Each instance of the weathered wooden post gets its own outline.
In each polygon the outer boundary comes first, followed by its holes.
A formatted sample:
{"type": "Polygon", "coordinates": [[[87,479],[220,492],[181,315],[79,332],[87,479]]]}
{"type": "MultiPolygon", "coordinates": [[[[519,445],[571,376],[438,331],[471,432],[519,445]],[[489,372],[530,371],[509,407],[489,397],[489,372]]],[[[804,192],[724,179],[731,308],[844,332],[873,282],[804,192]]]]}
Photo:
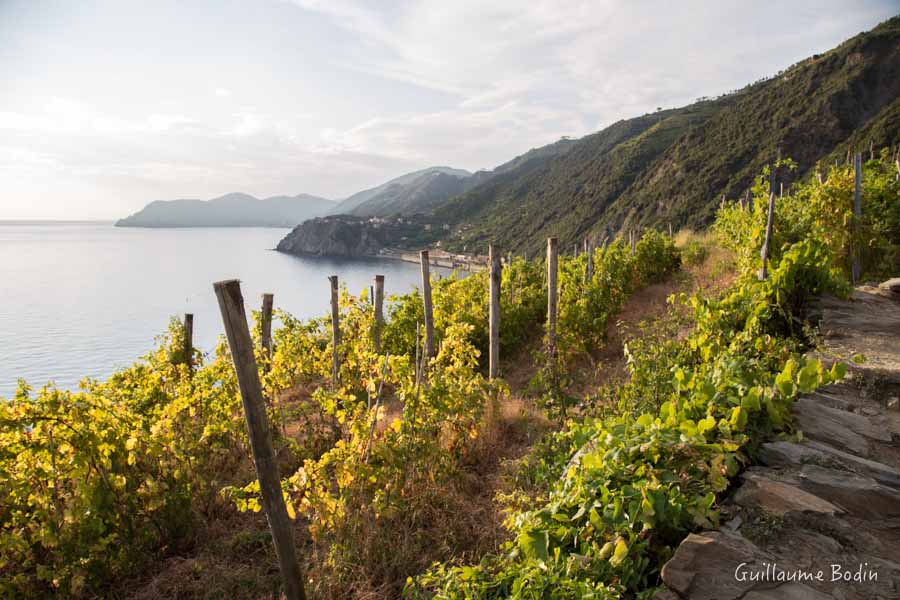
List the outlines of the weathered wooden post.
{"type": "Polygon", "coordinates": [[[489,306],[489,379],[497,379],[499,371],[499,342],[501,275],[500,253],[492,242],[489,246],[490,275],[489,290],[490,301],[489,306]]]}
{"type": "Polygon", "coordinates": [[[262,356],[265,358],[264,369],[267,373],[270,368],[272,353],[272,324],[273,302],[273,293],[264,293],[262,298],[261,319],[261,344],[262,356]]]}
{"type": "Polygon", "coordinates": [[[238,380],[254,463],[260,486],[264,509],[271,532],[283,580],[285,596],[289,600],[305,600],[302,572],[295,549],[292,528],[284,500],[278,467],[272,445],[265,407],[239,280],[215,282],[214,287],[221,313],[238,380]]]}
{"type": "Polygon", "coordinates": [[[547,337],[550,356],[555,355],[556,341],[557,309],[558,253],[558,241],[556,237],[550,237],[547,241],[547,274],[548,296],[547,337]]]}
{"type": "Polygon", "coordinates": [[[594,251],[592,242],[591,242],[590,238],[586,238],[584,243],[585,245],[585,251],[587,255],[586,263],[585,280],[585,284],[588,285],[591,283],[593,275],[593,255],[594,251]]]}
{"type": "Polygon", "coordinates": [[[185,361],[189,373],[193,371],[193,319],[194,315],[191,313],[186,313],[184,316],[184,338],[183,342],[185,361]]]}
{"type": "Polygon", "coordinates": [[[758,275],[760,281],[766,280],[768,275],[767,268],[767,264],[769,253],[769,249],[773,226],[774,211],[775,203],[775,196],[774,187],[776,176],[776,167],[773,163],[771,170],[770,179],[770,191],[768,203],[767,222],[764,242],[761,251],[762,265],[758,275]]]}
{"type": "Polygon", "coordinates": [[[433,313],[430,274],[429,255],[429,250],[424,250],[420,252],[420,258],[422,277],[422,288],[425,326],[424,356],[426,362],[435,355],[433,313]]]}
{"type": "Polygon", "coordinates": [[[875,152],[874,143],[871,139],[870,142],[870,160],[875,160],[875,152]]]}
{"type": "Polygon", "coordinates": [[[381,338],[383,319],[384,279],[384,275],[375,275],[374,282],[374,292],[373,296],[374,308],[374,328],[373,335],[374,345],[376,353],[380,352],[381,348],[381,338]]]}
{"type": "Polygon", "coordinates": [[[852,241],[851,247],[852,251],[851,280],[854,285],[858,283],[861,275],[860,254],[860,250],[861,201],[862,158],[862,153],[857,153],[854,162],[854,203],[852,241]]]}
{"type": "Polygon", "coordinates": [[[335,390],[339,383],[339,370],[340,366],[339,359],[340,329],[339,320],[340,316],[339,309],[339,301],[338,278],[337,274],[329,277],[330,284],[331,304],[332,344],[332,386],[335,390]]]}
{"type": "Polygon", "coordinates": [[[668,224],[668,233],[670,238],[674,237],[673,236],[673,231],[672,224],[670,221],[668,224]]]}

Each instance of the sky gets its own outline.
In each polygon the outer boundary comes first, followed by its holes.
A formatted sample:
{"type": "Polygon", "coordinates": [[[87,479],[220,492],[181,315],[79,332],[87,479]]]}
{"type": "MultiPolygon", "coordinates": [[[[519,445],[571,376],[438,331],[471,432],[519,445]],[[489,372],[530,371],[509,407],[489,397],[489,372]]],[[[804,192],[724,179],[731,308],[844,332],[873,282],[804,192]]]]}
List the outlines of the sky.
{"type": "Polygon", "coordinates": [[[828,48],[900,12],[900,0],[741,1],[632,2],[536,0],[424,0],[416,2],[337,0],[58,0],[0,0],[0,219],[115,219],[158,199],[210,198],[238,190],[260,197],[306,193],[337,199],[413,170],[436,165],[488,170],[526,151],[566,136],[579,137],[622,119],[733,90],[828,48]]]}

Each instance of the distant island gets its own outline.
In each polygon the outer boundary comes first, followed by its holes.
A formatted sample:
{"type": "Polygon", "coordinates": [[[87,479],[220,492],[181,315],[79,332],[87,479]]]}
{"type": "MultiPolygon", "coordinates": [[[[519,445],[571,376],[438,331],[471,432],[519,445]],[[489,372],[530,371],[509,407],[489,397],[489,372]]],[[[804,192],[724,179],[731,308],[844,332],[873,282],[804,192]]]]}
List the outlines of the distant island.
{"type": "Polygon", "coordinates": [[[231,193],[221,197],[205,201],[188,199],[152,202],[136,213],[117,221],[114,225],[121,227],[167,228],[174,227],[292,227],[306,220],[328,214],[335,210],[337,203],[327,199],[306,194],[291,196],[277,196],[261,199],[242,193],[231,193]]]}

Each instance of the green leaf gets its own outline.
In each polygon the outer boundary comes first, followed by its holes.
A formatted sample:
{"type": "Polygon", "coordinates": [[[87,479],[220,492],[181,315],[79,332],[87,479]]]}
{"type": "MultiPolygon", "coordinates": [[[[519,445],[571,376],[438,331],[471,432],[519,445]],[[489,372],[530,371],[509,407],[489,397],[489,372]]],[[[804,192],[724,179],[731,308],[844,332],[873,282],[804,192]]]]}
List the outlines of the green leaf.
{"type": "Polygon", "coordinates": [[[838,381],[842,379],[846,376],[848,369],[846,363],[835,363],[832,367],[831,372],[831,376],[833,381],[838,381]]]}
{"type": "Polygon", "coordinates": [[[797,380],[800,390],[804,393],[808,393],[816,389],[818,382],[818,377],[817,362],[811,362],[801,369],[798,374],[797,380]]]}
{"type": "Polygon", "coordinates": [[[534,530],[526,528],[522,530],[518,537],[518,543],[520,548],[527,557],[545,561],[549,561],[549,540],[547,530],[534,530]]]}

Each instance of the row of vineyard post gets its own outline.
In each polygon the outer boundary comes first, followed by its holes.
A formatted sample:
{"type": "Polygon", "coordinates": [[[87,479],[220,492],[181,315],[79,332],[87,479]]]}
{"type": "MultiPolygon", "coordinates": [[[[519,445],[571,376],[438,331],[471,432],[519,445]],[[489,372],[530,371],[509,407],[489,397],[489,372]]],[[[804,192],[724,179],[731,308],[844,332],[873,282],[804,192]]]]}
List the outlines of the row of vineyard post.
{"type": "MultiPolygon", "coordinates": [[[[228,279],[214,284],[239,385],[255,466],[263,501],[283,579],[285,595],[288,600],[301,600],[305,598],[301,567],[297,556],[291,527],[283,496],[255,357],[239,281],[228,279]]],[[[502,273],[500,249],[491,242],[488,257],[489,281],[489,334],[488,377],[493,380],[499,376],[500,304],[502,273]]],[[[547,315],[545,328],[548,359],[556,354],[558,298],[558,239],[550,236],[546,249],[547,281],[547,315]]],[[[424,327],[423,363],[436,355],[429,251],[424,249],[420,254],[424,327]]],[[[340,363],[339,346],[341,338],[338,275],[329,276],[331,313],[332,388],[340,386],[340,363]]],[[[767,280],[769,254],[775,215],[777,166],[773,164],[770,170],[770,186],[766,218],[765,238],[761,248],[761,267],[758,274],[760,280],[767,280]]],[[[374,316],[372,335],[375,351],[381,353],[384,321],[384,275],[376,275],[370,293],[374,316]]],[[[261,352],[267,369],[272,355],[272,324],[273,294],[264,294],[261,316],[261,352]]],[[[853,228],[858,230],[861,213],[861,184],[862,168],[861,153],[854,156],[855,180],[853,228]]],[[[186,313],[184,323],[184,345],[188,370],[193,369],[192,344],[194,315],[186,313]]],[[[585,282],[590,282],[593,276],[594,246],[589,238],[583,242],[586,255],[585,282]]],[[[860,276],[859,248],[853,247],[851,277],[855,285],[860,276]]],[[[628,230],[628,244],[633,255],[637,240],[634,230],[628,230]]],[[[753,209],[749,197],[739,204],[753,209]]],[[[900,158],[896,164],[900,174],[900,158]]]]}

